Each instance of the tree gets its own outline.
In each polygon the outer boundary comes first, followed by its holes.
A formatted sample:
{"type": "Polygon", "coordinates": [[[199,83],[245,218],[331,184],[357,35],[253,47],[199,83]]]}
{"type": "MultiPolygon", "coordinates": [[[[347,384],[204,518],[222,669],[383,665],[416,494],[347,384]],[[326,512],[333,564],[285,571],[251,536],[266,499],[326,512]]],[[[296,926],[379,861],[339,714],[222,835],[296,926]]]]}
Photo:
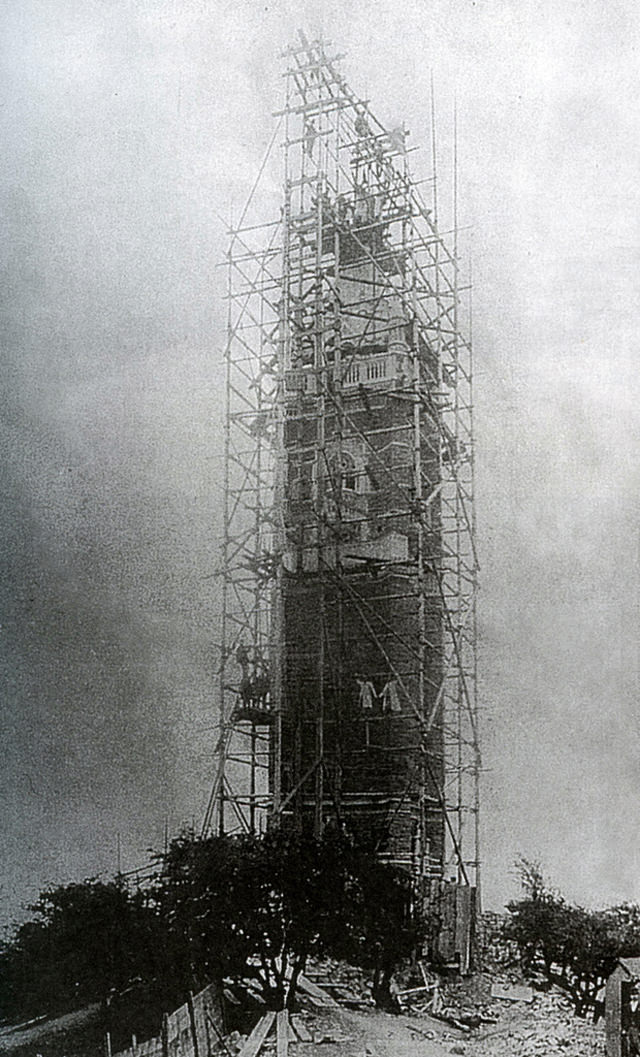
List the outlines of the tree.
{"type": "Polygon", "coordinates": [[[46,889],[31,909],[35,917],[21,926],[0,951],[0,1015],[22,1017],[80,1007],[137,983],[144,991],[144,1005],[152,1012],[180,1005],[189,991],[226,979],[253,978],[271,1009],[292,1008],[298,982],[310,955],[328,953],[349,959],[373,972],[375,999],[390,1008],[389,980],[399,961],[416,948],[422,935],[409,877],[379,862],[374,854],[339,832],[327,830],[321,839],[282,828],[263,836],[223,836],[198,839],[187,832],[173,841],[165,855],[157,857],[158,871],[147,892],[130,892],[120,878],[107,883],[93,880],[46,889]]]}
{"type": "Polygon", "coordinates": [[[0,952],[0,983],[1,1009],[4,1016],[26,1016],[75,1008],[100,999],[110,990],[123,988],[135,976],[149,977],[152,973],[151,957],[156,946],[157,926],[155,915],[141,892],[132,893],[119,881],[102,882],[93,880],[47,888],[30,908],[34,918],[21,925],[0,952]]]}
{"type": "Polygon", "coordinates": [[[187,834],[172,843],[164,862],[156,896],[161,916],[168,929],[168,944],[176,973],[196,986],[208,979],[254,977],[271,1008],[292,1007],[299,978],[311,954],[330,953],[351,960],[373,971],[375,999],[389,1005],[389,981],[398,961],[415,947],[419,930],[412,909],[410,881],[340,833],[328,830],[321,839],[279,828],[263,837],[225,836],[198,840],[187,834]]]}
{"type": "Polygon", "coordinates": [[[538,864],[523,860],[518,864],[525,898],[508,904],[508,909],[511,916],[506,929],[507,936],[515,941],[518,947],[524,972],[529,976],[540,970],[549,982],[558,985],[570,995],[576,1014],[583,1016],[592,1011],[595,1018],[600,1013],[597,995],[620,956],[640,954],[640,908],[629,905],[601,910],[590,910],[567,903],[561,895],[547,883],[538,864]]]}
{"type": "Polygon", "coordinates": [[[416,898],[411,876],[404,871],[380,862],[370,850],[348,842],[346,854],[348,864],[343,916],[345,924],[340,936],[336,936],[330,945],[333,953],[371,972],[373,977],[373,997],[378,1007],[397,1012],[397,1004],[391,995],[390,986],[393,974],[401,963],[419,950],[425,938],[427,925],[416,898]]]}
{"type": "Polygon", "coordinates": [[[254,977],[269,1005],[279,1009],[292,1003],[298,979],[311,952],[321,950],[324,939],[339,922],[344,878],[344,864],[338,844],[328,835],[321,840],[301,839],[282,829],[263,836],[223,836],[200,839],[185,835],[172,842],[164,862],[156,893],[160,916],[167,928],[168,946],[176,974],[194,987],[209,979],[254,977]]]}

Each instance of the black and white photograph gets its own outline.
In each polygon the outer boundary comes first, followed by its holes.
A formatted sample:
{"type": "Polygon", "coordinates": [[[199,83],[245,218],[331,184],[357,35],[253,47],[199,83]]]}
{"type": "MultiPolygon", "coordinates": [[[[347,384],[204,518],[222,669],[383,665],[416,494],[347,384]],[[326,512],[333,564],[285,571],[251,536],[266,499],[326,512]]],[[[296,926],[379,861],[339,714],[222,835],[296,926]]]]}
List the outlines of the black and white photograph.
{"type": "Polygon", "coordinates": [[[6,0],[0,13],[2,284],[0,659],[0,1057],[632,1057],[640,1051],[640,11],[628,0],[113,0],[6,0]]]}

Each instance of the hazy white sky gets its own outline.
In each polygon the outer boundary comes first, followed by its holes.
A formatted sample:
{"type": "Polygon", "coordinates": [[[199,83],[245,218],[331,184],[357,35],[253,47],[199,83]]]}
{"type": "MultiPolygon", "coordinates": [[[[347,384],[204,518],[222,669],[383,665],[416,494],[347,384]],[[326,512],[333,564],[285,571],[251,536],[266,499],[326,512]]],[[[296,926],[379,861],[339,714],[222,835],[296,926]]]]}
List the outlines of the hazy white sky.
{"type": "MultiPolygon", "coordinates": [[[[484,841],[486,902],[496,906],[516,891],[509,870],[518,853],[539,857],[568,896],[591,903],[640,898],[638,660],[638,513],[640,242],[640,18],[634,3],[433,0],[333,3],[148,0],[16,0],[3,5],[1,134],[3,391],[0,440],[3,474],[2,573],[3,764],[0,770],[1,883],[7,917],[44,884],[115,868],[116,832],[121,831],[124,868],[143,863],[147,846],[160,844],[165,814],[173,828],[202,814],[210,773],[218,515],[220,495],[220,357],[224,333],[222,216],[238,215],[272,133],[282,85],[280,53],[302,26],[310,36],[322,31],[345,55],[343,73],[390,126],[406,121],[415,144],[429,144],[429,70],[434,71],[439,107],[442,192],[446,200],[453,93],[458,98],[462,221],[473,225],[479,544],[482,570],[480,665],[485,724],[484,841]]],[[[277,155],[264,184],[265,208],[276,208],[277,155]]],[[[415,174],[429,176],[429,151],[413,154],[415,174]]]]}

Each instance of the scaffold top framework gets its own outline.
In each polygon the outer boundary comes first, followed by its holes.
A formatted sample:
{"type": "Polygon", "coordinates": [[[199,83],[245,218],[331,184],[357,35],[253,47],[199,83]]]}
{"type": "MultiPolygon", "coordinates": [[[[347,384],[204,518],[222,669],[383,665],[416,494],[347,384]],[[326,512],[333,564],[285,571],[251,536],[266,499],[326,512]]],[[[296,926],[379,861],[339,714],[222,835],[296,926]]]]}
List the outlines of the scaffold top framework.
{"type": "Polygon", "coordinates": [[[440,234],[433,126],[429,203],[410,174],[408,135],[404,128],[386,129],[342,77],[326,43],[301,39],[285,52],[285,101],[269,151],[283,150],[283,198],[279,218],[253,225],[247,209],[229,235],[228,272],[221,641],[219,680],[220,723],[214,780],[202,832],[261,831],[272,818],[310,819],[318,832],[331,819],[372,834],[381,855],[419,875],[479,887],[479,750],[475,652],[477,567],[475,536],[470,282],[461,282],[457,222],[457,160],[454,146],[453,223],[449,242],[440,234]]]}

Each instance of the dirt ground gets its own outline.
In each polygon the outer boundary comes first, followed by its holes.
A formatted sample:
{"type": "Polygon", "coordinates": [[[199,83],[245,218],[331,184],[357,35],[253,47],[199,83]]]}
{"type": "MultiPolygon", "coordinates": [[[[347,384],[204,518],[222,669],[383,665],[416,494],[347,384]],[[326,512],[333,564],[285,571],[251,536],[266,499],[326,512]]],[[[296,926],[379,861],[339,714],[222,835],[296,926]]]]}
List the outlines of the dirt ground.
{"type": "Polygon", "coordinates": [[[91,1055],[102,1057],[103,1045],[103,1030],[100,1004],[96,1004],[84,1009],[71,1012],[56,1018],[43,1017],[20,1025],[10,1025],[0,1026],[0,1057],[87,1057],[91,1055]]]}
{"type": "MultiPolygon", "coordinates": [[[[598,1025],[576,1018],[562,994],[536,994],[530,1003],[499,1000],[491,1005],[498,1022],[464,1032],[425,1014],[385,1014],[372,1009],[360,1012],[342,1010],[313,1011],[300,1014],[315,1040],[310,1043],[297,1042],[290,1046],[291,1057],[443,1057],[452,1053],[469,1057],[544,1057],[558,1055],[566,1057],[605,1057],[604,1023],[598,1025]]],[[[268,1040],[264,1052],[269,1055],[275,1054],[275,1040],[268,1040]]]]}
{"type": "MultiPolygon", "coordinates": [[[[387,1014],[371,1008],[355,1011],[344,1008],[320,1008],[311,1004],[304,1004],[297,1016],[314,1041],[293,1041],[289,1049],[290,1057],[443,1057],[452,1053],[472,1057],[604,1057],[604,1025],[578,1019],[572,1013],[568,1002],[560,993],[534,993],[531,1002],[490,999],[489,1008],[496,1021],[465,1032],[423,1012],[387,1014]]],[[[56,1020],[0,1029],[0,1057],[102,1057],[102,1040],[99,1031],[98,1006],[56,1020]]],[[[276,1041],[272,1036],[260,1052],[267,1057],[275,1057],[276,1041]]],[[[229,1042],[228,1055],[236,1054],[243,1043],[239,1038],[229,1042]]]]}

